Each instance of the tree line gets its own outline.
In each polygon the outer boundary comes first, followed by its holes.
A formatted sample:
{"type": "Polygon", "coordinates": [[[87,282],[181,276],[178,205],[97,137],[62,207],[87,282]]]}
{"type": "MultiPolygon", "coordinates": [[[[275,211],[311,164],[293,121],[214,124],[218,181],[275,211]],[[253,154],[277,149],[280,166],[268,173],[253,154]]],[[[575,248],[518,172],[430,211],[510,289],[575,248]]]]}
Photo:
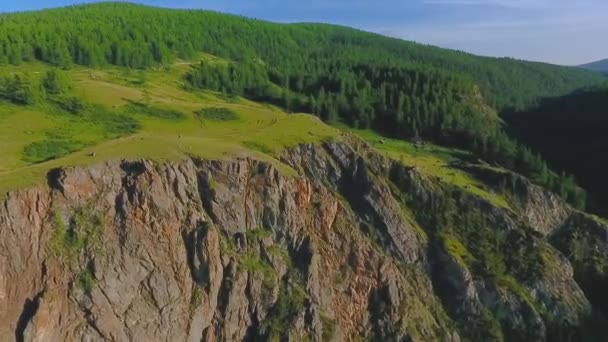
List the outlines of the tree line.
{"type": "Polygon", "coordinates": [[[402,139],[425,139],[441,144],[469,150],[488,161],[519,172],[541,185],[553,190],[579,209],[585,206],[586,196],[571,176],[557,174],[551,170],[540,156],[508,135],[496,113],[485,104],[477,86],[466,79],[431,68],[417,67],[377,67],[361,64],[330,60],[317,62],[300,69],[281,70],[275,67],[269,68],[256,61],[241,63],[216,63],[204,61],[194,67],[184,77],[186,88],[213,90],[258,101],[267,101],[291,111],[314,113],[327,122],[341,121],[355,128],[373,129],[389,136],[402,139]]]}
{"type": "Polygon", "coordinates": [[[73,65],[102,66],[108,64],[138,68],[145,68],[171,63],[177,59],[192,59],[203,51],[225,59],[239,62],[255,60],[284,69],[293,68],[300,71],[315,60],[347,61],[378,67],[426,66],[462,76],[479,85],[481,92],[490,104],[499,110],[520,109],[535,103],[538,98],[565,94],[581,87],[601,82],[601,76],[583,70],[515,60],[480,57],[461,52],[427,46],[344,27],[318,24],[277,24],[214,12],[194,10],[170,10],[123,3],[101,3],[40,11],[0,15],[0,63],[18,64],[27,61],[39,60],[62,67],[73,65]]]}

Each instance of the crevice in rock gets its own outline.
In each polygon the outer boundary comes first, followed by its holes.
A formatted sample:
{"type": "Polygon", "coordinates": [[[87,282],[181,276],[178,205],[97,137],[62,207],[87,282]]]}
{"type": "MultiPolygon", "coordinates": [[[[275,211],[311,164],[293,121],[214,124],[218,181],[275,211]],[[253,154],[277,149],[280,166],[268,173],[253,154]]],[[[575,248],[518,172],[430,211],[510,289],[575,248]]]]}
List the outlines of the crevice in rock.
{"type": "Polygon", "coordinates": [[[217,302],[218,311],[222,313],[222,317],[225,314],[230,300],[230,293],[233,287],[236,274],[236,269],[237,267],[234,263],[234,261],[231,261],[228,266],[224,268],[224,275],[218,296],[218,304],[217,302]]]}
{"type": "Polygon", "coordinates": [[[189,231],[183,230],[181,236],[182,234],[182,239],[185,247],[186,257],[187,263],[190,270],[191,275],[192,279],[196,281],[196,275],[194,263],[195,251],[196,250],[195,243],[195,238],[196,234],[195,231],[189,231]]]}
{"type": "Polygon", "coordinates": [[[193,281],[202,287],[208,290],[209,284],[209,276],[207,267],[198,268],[196,265],[196,258],[200,263],[200,258],[198,254],[198,248],[203,244],[203,240],[206,239],[208,230],[210,228],[208,223],[199,221],[197,224],[196,229],[188,231],[186,230],[182,231],[182,238],[185,247],[187,264],[190,270],[193,281]]]}
{"type": "Polygon", "coordinates": [[[243,197],[243,206],[245,221],[245,225],[244,230],[249,230],[251,221],[250,214],[248,208],[248,201],[251,196],[251,179],[263,171],[260,170],[261,164],[255,165],[255,163],[248,159],[247,166],[247,174],[244,194],[243,197]]]}
{"type": "Polygon", "coordinates": [[[217,216],[214,214],[213,209],[212,202],[215,198],[215,194],[210,184],[209,180],[211,176],[210,174],[199,174],[197,178],[197,187],[201,201],[204,212],[206,213],[213,223],[217,224],[218,222],[217,216]]]}
{"type": "Polygon", "coordinates": [[[307,277],[311,274],[309,269],[311,264],[314,251],[310,238],[306,237],[298,248],[290,251],[290,256],[296,267],[300,272],[300,273],[306,277],[307,277]]]}
{"type": "Polygon", "coordinates": [[[127,221],[127,213],[124,207],[124,202],[125,190],[116,196],[115,201],[115,205],[116,221],[118,229],[119,241],[121,246],[125,246],[127,238],[127,230],[128,228],[126,223],[127,221]]]}
{"type": "Polygon", "coordinates": [[[91,310],[87,308],[81,307],[81,309],[84,314],[86,320],[89,325],[103,340],[107,340],[106,336],[103,333],[98,326],[95,320],[94,315],[91,310]]]}
{"type": "Polygon", "coordinates": [[[394,255],[401,258],[405,257],[399,251],[390,233],[388,228],[379,214],[368,202],[366,198],[372,193],[372,183],[366,163],[364,159],[354,154],[347,156],[351,160],[347,163],[341,161],[330,152],[331,157],[338,165],[342,165],[342,177],[337,180],[337,192],[343,196],[352,210],[361,220],[360,229],[376,242],[380,246],[387,246],[389,251],[394,255]]]}
{"type": "Polygon", "coordinates": [[[146,171],[146,167],[143,161],[125,161],[120,164],[121,169],[125,172],[127,176],[135,178],[136,177],[142,174],[146,171]]]}
{"type": "Polygon", "coordinates": [[[391,306],[387,287],[383,286],[370,292],[368,304],[368,309],[370,316],[370,320],[372,327],[372,333],[379,339],[385,339],[390,336],[394,336],[393,326],[390,317],[391,306]]]}
{"type": "Polygon", "coordinates": [[[143,162],[128,162],[124,161],[120,166],[124,173],[122,180],[122,187],[127,195],[129,202],[133,203],[135,198],[136,190],[136,184],[134,180],[139,176],[145,172],[146,168],[143,162]]]}
{"type": "Polygon", "coordinates": [[[249,304],[248,307],[248,312],[251,322],[251,324],[247,328],[243,341],[251,341],[251,342],[259,340],[260,323],[258,319],[255,296],[252,292],[252,282],[255,281],[252,276],[249,276],[245,290],[245,294],[249,304]]]}
{"type": "Polygon", "coordinates": [[[64,189],[63,182],[66,176],[65,172],[63,169],[59,168],[54,168],[56,169],[51,169],[47,174],[47,184],[51,189],[60,191],[63,195],[64,189]]]}
{"type": "Polygon", "coordinates": [[[37,293],[32,299],[28,298],[24,303],[22,312],[17,322],[15,333],[15,338],[17,342],[21,342],[24,341],[24,333],[26,328],[28,324],[33,318],[36,314],[38,310],[40,304],[40,300],[44,294],[44,291],[37,293]]]}

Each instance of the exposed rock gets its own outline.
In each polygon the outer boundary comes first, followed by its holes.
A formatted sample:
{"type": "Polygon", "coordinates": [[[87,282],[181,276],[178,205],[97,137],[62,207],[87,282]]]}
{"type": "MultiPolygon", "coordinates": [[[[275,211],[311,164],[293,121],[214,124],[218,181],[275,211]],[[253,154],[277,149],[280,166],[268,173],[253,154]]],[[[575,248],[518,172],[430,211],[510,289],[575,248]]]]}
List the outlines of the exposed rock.
{"type": "MultiPolygon", "coordinates": [[[[0,340],[85,340],[218,341],[280,338],[342,341],[361,337],[400,341],[454,341],[478,331],[508,339],[546,340],[551,328],[577,335],[595,311],[589,288],[577,285],[587,255],[569,256],[572,246],[562,240],[581,230],[594,237],[604,234],[607,227],[580,217],[551,195],[526,183],[511,212],[472,195],[449,189],[414,169],[383,157],[364,143],[350,136],[318,146],[301,145],[285,153],[280,159],[300,174],[287,177],[270,164],[248,159],[218,161],[194,160],[157,164],[147,161],[109,162],[90,167],[50,171],[47,186],[11,193],[0,207],[0,340]],[[462,244],[448,245],[445,228],[425,221],[422,211],[431,213],[438,196],[448,196],[454,207],[446,219],[458,227],[457,217],[473,211],[484,228],[503,238],[514,231],[523,252],[543,256],[544,268],[530,279],[522,279],[505,257],[506,270],[494,277],[487,274],[473,256],[476,247],[463,238],[462,244]],[[550,236],[549,240],[528,233],[529,228],[550,236]],[[552,241],[564,256],[547,244],[552,241]]],[[[594,250],[606,251],[608,234],[592,243],[594,250]]]]}

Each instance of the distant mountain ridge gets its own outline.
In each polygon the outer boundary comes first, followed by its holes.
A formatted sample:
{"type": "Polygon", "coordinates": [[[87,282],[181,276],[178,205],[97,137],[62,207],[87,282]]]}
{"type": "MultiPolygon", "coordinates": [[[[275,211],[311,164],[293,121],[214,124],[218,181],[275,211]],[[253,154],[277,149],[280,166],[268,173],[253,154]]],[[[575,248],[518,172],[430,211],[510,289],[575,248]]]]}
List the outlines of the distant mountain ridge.
{"type": "Polygon", "coordinates": [[[585,64],[578,66],[581,68],[589,70],[594,71],[605,73],[608,73],[608,59],[605,59],[601,60],[585,64]]]}

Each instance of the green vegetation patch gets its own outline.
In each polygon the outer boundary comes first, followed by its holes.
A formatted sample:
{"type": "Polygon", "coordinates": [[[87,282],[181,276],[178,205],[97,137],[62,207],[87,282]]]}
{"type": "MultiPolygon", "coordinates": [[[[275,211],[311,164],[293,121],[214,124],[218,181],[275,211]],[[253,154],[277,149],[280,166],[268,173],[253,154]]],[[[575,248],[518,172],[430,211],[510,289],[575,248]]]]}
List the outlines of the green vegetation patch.
{"type": "Polygon", "coordinates": [[[41,88],[35,84],[27,73],[19,73],[17,74],[0,76],[0,98],[7,100],[17,105],[30,105],[36,102],[41,96],[41,88]]]}
{"type": "Polygon", "coordinates": [[[246,236],[249,243],[254,242],[258,242],[262,240],[267,238],[272,237],[272,233],[270,230],[263,228],[258,228],[256,229],[250,230],[246,232],[246,236]]]}
{"type": "Polygon", "coordinates": [[[414,144],[407,141],[387,138],[377,133],[370,130],[355,130],[347,128],[343,126],[337,126],[341,129],[347,132],[353,132],[358,136],[368,142],[375,148],[382,152],[387,156],[395,160],[399,161],[406,166],[415,167],[423,174],[438,180],[446,184],[452,185],[466,192],[484,199],[491,203],[497,207],[511,210],[509,204],[504,196],[492,191],[480,181],[468,173],[456,167],[452,166],[453,163],[466,163],[473,158],[473,154],[460,150],[447,148],[430,144],[418,147],[414,144]]]}
{"type": "Polygon", "coordinates": [[[181,112],[176,110],[170,109],[166,109],[153,106],[143,103],[135,101],[130,101],[126,108],[128,113],[140,114],[151,117],[166,120],[177,121],[181,121],[185,119],[185,115],[181,112]]]}
{"type": "Polygon", "coordinates": [[[141,129],[141,124],[134,118],[127,115],[112,112],[101,106],[92,106],[89,110],[87,118],[90,122],[103,128],[105,132],[105,137],[109,139],[117,138],[125,135],[134,133],[141,129]]]}
{"type": "Polygon", "coordinates": [[[269,340],[282,340],[288,338],[289,328],[296,316],[304,306],[306,299],[306,293],[302,285],[297,282],[289,282],[281,286],[278,299],[275,305],[271,311],[262,326],[262,330],[267,332],[269,340]]]}
{"type": "Polygon", "coordinates": [[[260,142],[250,141],[246,141],[242,144],[246,147],[253,150],[261,152],[267,154],[272,154],[274,153],[273,149],[268,146],[265,144],[260,142]]]}
{"type": "Polygon", "coordinates": [[[79,289],[89,294],[96,284],[95,272],[92,262],[93,255],[101,251],[101,241],[104,227],[102,218],[94,209],[91,204],[87,204],[75,209],[73,216],[67,222],[59,211],[55,212],[52,217],[54,228],[50,239],[48,245],[49,254],[63,261],[68,270],[70,270],[74,276],[72,284],[73,288],[79,289]]]}
{"type": "Polygon", "coordinates": [[[26,146],[23,152],[23,160],[32,164],[43,162],[61,157],[79,150],[85,146],[81,143],[77,141],[63,139],[48,138],[44,140],[32,143],[26,146]]]}
{"type": "Polygon", "coordinates": [[[276,282],[277,276],[276,272],[272,266],[266,262],[256,255],[249,254],[243,257],[240,261],[240,265],[251,275],[255,277],[260,277],[263,281],[264,287],[268,289],[272,288],[276,282]]]}
{"type": "Polygon", "coordinates": [[[123,114],[113,112],[103,107],[95,105],[86,105],[75,98],[66,98],[56,103],[60,111],[56,114],[64,126],[46,131],[46,138],[42,140],[33,142],[25,146],[22,153],[22,160],[30,164],[39,163],[59,158],[80,150],[88,146],[107,139],[113,139],[137,132],[141,128],[141,124],[134,118],[123,114]]]}
{"type": "Polygon", "coordinates": [[[205,108],[195,112],[196,116],[201,120],[221,121],[223,122],[232,121],[236,121],[240,119],[239,115],[235,112],[231,110],[226,108],[216,107],[210,108],[205,108]]]}
{"type": "Polygon", "coordinates": [[[331,341],[333,338],[336,332],[336,327],[337,325],[335,319],[333,319],[326,315],[322,313],[321,312],[320,317],[322,325],[322,340],[325,341],[331,341]]]}
{"type": "Polygon", "coordinates": [[[263,240],[273,235],[270,231],[262,228],[246,231],[247,244],[250,246],[246,255],[240,258],[240,265],[246,269],[252,276],[261,276],[263,280],[265,288],[270,289],[277,283],[277,273],[271,264],[261,258],[255,253],[256,249],[251,247],[256,246],[263,240]]]}
{"type": "Polygon", "coordinates": [[[93,252],[99,247],[103,228],[103,221],[100,215],[95,212],[88,204],[77,209],[71,220],[67,223],[58,211],[53,216],[54,230],[48,245],[50,252],[57,257],[65,257],[69,262],[74,261],[85,251],[93,252]]]}
{"type": "Polygon", "coordinates": [[[461,266],[466,267],[473,265],[475,259],[465,246],[454,236],[445,232],[439,234],[445,250],[453,257],[458,261],[461,266]]]}
{"type": "Polygon", "coordinates": [[[76,286],[81,289],[86,293],[90,293],[96,283],[96,280],[93,271],[88,267],[87,267],[79,273],[76,278],[76,286]]]}
{"type": "Polygon", "coordinates": [[[191,295],[189,309],[191,314],[193,314],[196,309],[200,306],[202,301],[204,297],[204,290],[197,284],[199,283],[194,282],[192,286],[192,293],[191,295]]]}
{"type": "Polygon", "coordinates": [[[84,112],[86,108],[86,104],[79,98],[74,96],[56,96],[51,99],[51,103],[55,104],[58,109],[62,111],[65,111],[72,114],[78,115],[84,112]]]}

